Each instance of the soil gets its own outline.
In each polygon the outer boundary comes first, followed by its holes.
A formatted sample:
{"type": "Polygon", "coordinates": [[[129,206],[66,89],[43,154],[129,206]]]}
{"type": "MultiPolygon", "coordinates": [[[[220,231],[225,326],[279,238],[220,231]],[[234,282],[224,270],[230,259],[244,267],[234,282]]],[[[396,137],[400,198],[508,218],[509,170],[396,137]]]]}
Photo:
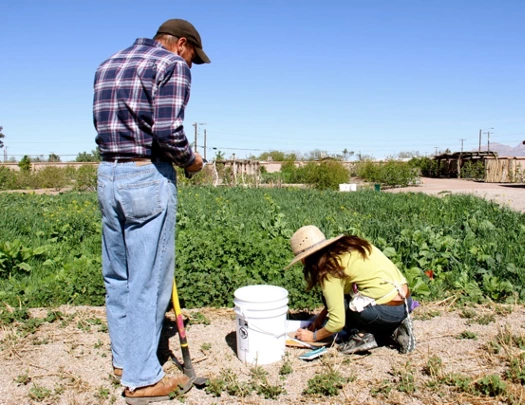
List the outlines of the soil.
{"type": "MultiPolygon", "coordinates": [[[[205,308],[182,311],[187,322],[187,336],[196,374],[214,380],[230,371],[240,381],[248,381],[252,372],[262,369],[268,373],[268,386],[282,386],[286,392],[272,400],[253,392],[245,398],[223,392],[220,398],[195,387],[184,396],[183,402],[190,405],[213,404],[405,404],[484,404],[523,403],[525,392],[522,385],[508,383],[502,395],[495,397],[474,395],[441,382],[436,385],[436,376],[457,373],[468,376],[477,381],[490,374],[496,374],[503,378],[508,367],[510,348],[498,354],[488,350],[502,331],[524,337],[525,307],[520,305],[488,305],[461,309],[451,300],[419,306],[413,313],[417,347],[413,353],[403,355],[393,348],[381,347],[362,355],[341,355],[333,347],[321,358],[306,363],[297,357],[308,349],[287,347],[283,361],[258,367],[240,362],[236,353],[235,313],[229,308],[219,309],[205,308]],[[332,369],[351,381],[345,383],[337,396],[313,396],[302,393],[315,376],[327,375],[332,369]],[[291,366],[291,374],[280,375],[283,365],[291,366]],[[442,362],[438,368],[428,367],[437,361],[442,362]]],[[[104,307],[64,307],[54,309],[62,313],[60,319],[32,328],[29,322],[3,325],[0,332],[0,404],[124,404],[121,387],[113,376],[104,307]]],[[[394,189],[387,192],[420,191],[435,194],[466,192],[477,194],[524,213],[525,208],[524,188],[453,180],[424,179],[421,185],[404,189],[394,189]]],[[[182,360],[179,341],[173,314],[168,312],[158,355],[168,374],[179,373],[169,353],[182,360]]],[[[50,309],[31,309],[31,317],[46,318],[50,309]]]]}

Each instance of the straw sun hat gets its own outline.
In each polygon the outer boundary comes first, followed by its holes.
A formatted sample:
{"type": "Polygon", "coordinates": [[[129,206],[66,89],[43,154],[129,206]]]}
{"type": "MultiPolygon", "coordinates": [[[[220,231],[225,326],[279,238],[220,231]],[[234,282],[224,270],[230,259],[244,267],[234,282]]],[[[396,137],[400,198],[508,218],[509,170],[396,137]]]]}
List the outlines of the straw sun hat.
{"type": "Polygon", "coordinates": [[[287,269],[296,263],[310,255],[333,243],[343,237],[343,234],[327,240],[321,230],[315,226],[309,225],[310,226],[305,226],[297,230],[292,236],[290,240],[290,245],[295,257],[284,269],[287,269]]]}

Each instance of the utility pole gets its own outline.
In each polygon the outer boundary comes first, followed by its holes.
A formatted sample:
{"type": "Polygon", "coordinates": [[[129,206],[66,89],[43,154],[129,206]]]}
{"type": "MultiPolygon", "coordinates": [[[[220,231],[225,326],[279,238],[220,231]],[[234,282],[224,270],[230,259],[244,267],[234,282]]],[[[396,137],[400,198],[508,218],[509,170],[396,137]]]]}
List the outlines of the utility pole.
{"type": "Polygon", "coordinates": [[[480,128],[479,133],[479,145],[478,152],[481,152],[481,139],[482,131],[480,128]]]}
{"type": "Polygon", "coordinates": [[[199,123],[195,122],[193,125],[195,129],[195,133],[194,150],[196,152],[198,152],[198,142],[197,144],[198,138],[198,125],[206,125],[206,123],[199,123]]]}
{"type": "Polygon", "coordinates": [[[204,129],[204,159],[206,162],[206,143],[207,145],[206,141],[207,137],[206,139],[206,129],[204,129]]]}
{"type": "Polygon", "coordinates": [[[461,143],[461,151],[458,160],[457,164],[458,174],[458,178],[461,178],[461,161],[463,150],[463,141],[466,139],[462,138],[460,139],[461,143]]]}
{"type": "Polygon", "coordinates": [[[480,129],[479,132],[479,145],[478,152],[481,152],[481,143],[482,131],[487,130],[491,130],[495,128],[487,128],[485,129],[480,129]]]}
{"type": "Polygon", "coordinates": [[[433,155],[437,156],[437,153],[438,147],[434,147],[435,149],[435,154],[433,155]]]}
{"type": "Polygon", "coordinates": [[[491,132],[489,131],[485,132],[486,135],[487,133],[487,151],[490,152],[490,136],[491,132]]]}

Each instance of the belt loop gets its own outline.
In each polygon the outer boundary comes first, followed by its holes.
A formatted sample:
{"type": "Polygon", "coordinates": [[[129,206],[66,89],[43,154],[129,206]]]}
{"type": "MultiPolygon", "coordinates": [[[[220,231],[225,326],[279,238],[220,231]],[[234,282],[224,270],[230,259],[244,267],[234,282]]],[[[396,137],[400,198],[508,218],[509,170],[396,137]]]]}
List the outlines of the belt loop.
{"type": "Polygon", "coordinates": [[[118,159],[115,159],[113,163],[113,166],[116,167],[118,162],[118,159]]]}

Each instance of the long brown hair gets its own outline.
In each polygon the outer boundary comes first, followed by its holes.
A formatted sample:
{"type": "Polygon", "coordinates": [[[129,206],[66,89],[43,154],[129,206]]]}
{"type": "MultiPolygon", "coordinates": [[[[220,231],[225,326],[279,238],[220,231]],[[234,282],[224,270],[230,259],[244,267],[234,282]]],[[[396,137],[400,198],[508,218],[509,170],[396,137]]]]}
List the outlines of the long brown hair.
{"type": "Polygon", "coordinates": [[[364,259],[372,252],[372,246],[368,241],[352,235],[345,235],[340,239],[326,247],[308,256],[304,260],[304,266],[303,271],[305,279],[307,283],[307,290],[311,290],[314,286],[323,284],[326,279],[330,276],[343,279],[346,277],[343,266],[339,259],[340,256],[353,250],[358,251],[364,259]]]}

